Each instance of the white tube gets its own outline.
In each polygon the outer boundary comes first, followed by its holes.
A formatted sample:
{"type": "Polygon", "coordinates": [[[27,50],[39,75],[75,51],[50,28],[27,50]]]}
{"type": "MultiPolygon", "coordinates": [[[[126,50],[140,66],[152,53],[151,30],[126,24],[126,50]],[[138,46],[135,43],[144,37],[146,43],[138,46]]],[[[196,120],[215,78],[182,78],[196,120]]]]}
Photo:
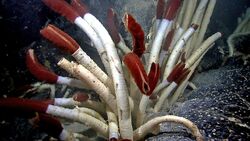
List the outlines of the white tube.
{"type": "Polygon", "coordinates": [[[151,49],[148,63],[147,72],[151,71],[150,70],[151,65],[153,62],[158,63],[159,55],[160,52],[163,39],[168,26],[169,26],[170,21],[166,19],[163,19],[160,24],[159,29],[158,27],[157,33],[152,45],[151,49]]]}
{"type": "Polygon", "coordinates": [[[72,54],[72,55],[76,60],[79,63],[89,70],[91,72],[102,82],[107,86],[109,87],[113,94],[114,90],[113,83],[112,81],[105,72],[103,72],[99,66],[84,52],[80,47],[79,49],[72,54]]]}
{"type": "Polygon", "coordinates": [[[77,65],[75,66],[74,67],[74,71],[75,73],[78,77],[80,79],[83,81],[87,81],[86,82],[105,102],[112,110],[113,112],[117,114],[117,104],[114,94],[113,96],[109,88],[104,85],[101,81],[88,70],[81,65],[77,65]]]}
{"type": "Polygon", "coordinates": [[[104,27],[99,21],[98,19],[89,13],[84,14],[84,18],[88,23],[96,32],[99,36],[107,52],[108,57],[113,79],[113,83],[115,84],[115,88],[117,101],[118,114],[119,120],[119,125],[120,129],[121,137],[125,139],[132,139],[133,135],[133,131],[131,118],[131,114],[128,97],[128,92],[125,80],[123,74],[123,72],[121,62],[114,44],[108,32],[104,27]]]}
{"type": "Polygon", "coordinates": [[[172,53],[171,53],[166,65],[165,70],[163,76],[163,80],[165,80],[173,69],[176,63],[177,62],[181,52],[183,46],[184,46],[187,41],[195,31],[195,29],[192,25],[182,36],[174,47],[172,53]]]}
{"type": "Polygon", "coordinates": [[[54,105],[58,106],[67,107],[75,105],[80,105],[80,102],[76,101],[71,98],[55,98],[54,101],[54,105]]]}
{"type": "Polygon", "coordinates": [[[94,44],[101,58],[106,70],[108,73],[109,75],[111,71],[110,68],[109,63],[107,57],[106,51],[102,44],[102,43],[99,37],[89,24],[82,18],[81,17],[77,17],[74,22],[78,27],[84,31],[94,44]]]}
{"type": "Polygon", "coordinates": [[[106,123],[106,121],[104,119],[99,113],[92,109],[84,107],[76,107],[76,110],[79,110],[79,112],[82,112],[94,117],[103,122],[106,123]]]}
{"type": "Polygon", "coordinates": [[[219,32],[218,32],[214,34],[205,40],[202,44],[188,59],[185,63],[185,67],[188,68],[192,66],[200,57],[211,45],[212,44],[223,35],[219,32]]]}
{"type": "Polygon", "coordinates": [[[157,95],[158,92],[169,85],[170,84],[166,79],[164,80],[159,84],[158,84],[154,90],[152,95],[157,95]]]}
{"type": "Polygon", "coordinates": [[[159,111],[163,105],[163,103],[164,103],[166,99],[171,93],[178,85],[174,82],[172,82],[167,88],[163,90],[162,94],[159,99],[154,108],[154,112],[159,112],[159,111]]]}
{"type": "Polygon", "coordinates": [[[59,84],[66,85],[78,88],[86,89],[90,89],[90,87],[86,84],[79,80],[72,78],[68,77],[58,76],[57,83],[59,84]]]}
{"type": "Polygon", "coordinates": [[[68,132],[67,130],[63,129],[59,136],[59,139],[62,141],[71,141],[75,140],[75,139],[72,133],[68,132]]]}
{"type": "Polygon", "coordinates": [[[152,133],[154,130],[154,129],[158,127],[160,123],[167,122],[172,122],[181,124],[188,128],[190,130],[191,130],[192,135],[196,138],[196,141],[202,141],[204,140],[203,137],[198,128],[193,122],[185,118],[172,115],[164,115],[166,116],[157,117],[150,120],[146,123],[141,126],[134,131],[134,135],[133,139],[136,141],[138,140],[142,140],[148,133],[152,133]]]}
{"type": "Polygon", "coordinates": [[[108,137],[108,125],[97,119],[93,117],[88,115],[88,114],[78,112],[78,110],[70,109],[65,108],[52,105],[49,105],[47,108],[46,113],[49,114],[60,117],[65,118],[70,120],[79,122],[85,124],[86,124],[92,128],[105,137],[108,137]]]}

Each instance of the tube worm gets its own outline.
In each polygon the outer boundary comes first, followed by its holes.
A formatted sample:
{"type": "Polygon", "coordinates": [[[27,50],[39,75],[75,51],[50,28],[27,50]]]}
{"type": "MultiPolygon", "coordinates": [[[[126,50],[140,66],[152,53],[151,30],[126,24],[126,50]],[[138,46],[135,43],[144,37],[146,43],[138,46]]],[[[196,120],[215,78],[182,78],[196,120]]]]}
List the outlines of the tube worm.
{"type": "Polygon", "coordinates": [[[149,74],[147,75],[143,65],[138,56],[134,53],[129,53],[125,55],[124,56],[123,60],[124,62],[132,76],[133,77],[136,84],[142,93],[148,96],[149,96],[153,93],[152,92],[156,86],[157,83],[160,76],[160,69],[159,64],[152,63],[151,68],[149,74]]]}
{"type": "MultiPolygon", "coordinates": [[[[63,0],[42,0],[44,3],[46,5],[53,10],[63,16],[71,22],[77,25],[80,29],[84,31],[94,44],[101,58],[106,70],[110,75],[110,67],[108,62],[106,61],[108,60],[105,48],[103,48],[102,42],[97,34],[93,29],[78,13],[74,8],[65,1],[63,0]]],[[[87,13],[81,13],[81,15],[85,15],[87,13]]],[[[85,7],[80,5],[83,9],[85,7]]],[[[87,12],[87,10],[82,10],[85,12],[87,12]]],[[[76,0],[75,2],[77,2],[76,0]]],[[[77,5],[79,6],[79,4],[77,5]]]]}
{"type": "MultiPolygon", "coordinates": [[[[175,103],[181,94],[182,94],[186,87],[189,79],[192,75],[195,70],[195,68],[196,68],[203,57],[205,55],[206,51],[199,57],[199,59],[195,61],[195,63],[191,66],[187,68],[191,71],[190,72],[183,82],[181,83],[175,91],[174,94],[170,97],[168,102],[170,103],[167,106],[169,107],[175,103]]],[[[211,46],[210,44],[210,47],[214,45],[214,42],[211,46]]]]}
{"type": "Polygon", "coordinates": [[[84,14],[88,12],[88,8],[85,4],[80,1],[82,0],[71,0],[71,1],[70,5],[76,10],[78,14],[82,17],[84,16],[84,14]]]}
{"type": "Polygon", "coordinates": [[[210,21],[210,19],[212,15],[216,2],[216,0],[210,0],[209,2],[203,18],[200,28],[198,36],[197,35],[198,39],[196,41],[195,46],[193,50],[196,50],[201,44],[204,38],[205,33],[207,29],[208,25],[210,21]]]}
{"type": "Polygon", "coordinates": [[[168,33],[164,43],[163,45],[163,49],[166,51],[168,51],[169,47],[170,49],[171,42],[173,39],[175,31],[175,29],[171,29],[169,33],[168,33]]]}
{"type": "MultiPolygon", "coordinates": [[[[146,93],[144,93],[146,95],[143,95],[140,101],[139,106],[138,112],[136,114],[136,127],[138,127],[142,124],[144,120],[145,114],[146,109],[149,102],[149,97],[152,93],[156,86],[159,78],[160,76],[160,69],[159,64],[152,63],[151,68],[149,74],[146,76],[144,75],[144,79],[146,79],[148,80],[147,84],[149,87],[149,91],[146,93]]],[[[139,75],[138,71],[141,72],[143,72],[143,74],[146,74],[146,73],[142,65],[138,56],[134,55],[130,55],[136,57],[128,57],[128,59],[126,60],[132,59],[124,64],[126,64],[129,69],[133,76],[136,82],[136,77],[134,77],[139,75]],[[137,64],[141,64],[141,65],[137,65],[142,67],[138,67],[135,69],[134,69],[133,63],[137,62],[139,63],[137,64]],[[141,70],[137,70],[137,69],[138,68],[141,70]],[[131,64],[129,65],[127,65],[127,64],[131,64]],[[136,60],[138,61],[135,61],[136,60]]],[[[143,94],[143,92],[142,91],[138,84],[136,83],[143,94]]],[[[132,52],[131,54],[133,54],[132,52]]],[[[141,74],[140,76],[142,76],[141,74]]],[[[140,79],[140,77],[138,78],[140,79]]],[[[140,82],[142,81],[138,81],[140,82]]],[[[141,85],[143,85],[142,83],[141,85]]]]}
{"type": "Polygon", "coordinates": [[[33,49],[29,49],[26,54],[26,65],[29,70],[38,80],[47,82],[48,83],[56,83],[58,78],[58,77],[59,76],[54,73],[50,71],[38,62],[38,60],[34,53],[34,50],[33,49]]]}
{"type": "Polygon", "coordinates": [[[195,62],[199,59],[204,52],[218,39],[223,35],[219,32],[218,32],[212,35],[204,41],[198,49],[189,57],[185,63],[187,65],[184,67],[188,68],[191,67],[194,63],[195,62]]]}
{"type": "Polygon", "coordinates": [[[39,63],[37,58],[34,53],[34,51],[33,49],[29,49],[26,54],[26,65],[28,69],[37,79],[41,81],[45,81],[45,82],[54,84],[54,83],[67,85],[80,88],[87,88],[89,87],[80,81],[79,80],[67,77],[59,76],[55,74],[56,73],[50,71],[41,64],[39,63]]]}
{"type": "Polygon", "coordinates": [[[108,137],[108,128],[107,124],[106,124],[99,120],[95,118],[94,117],[87,114],[81,112],[81,113],[76,109],[68,109],[52,105],[49,105],[46,111],[46,113],[51,114],[55,116],[57,116],[68,119],[79,122],[85,124],[86,124],[92,128],[105,137],[108,137]]]}
{"type": "MultiPolygon", "coordinates": [[[[101,44],[100,46],[101,41],[98,37],[98,39],[92,38],[90,36],[90,38],[93,42],[93,39],[97,40],[99,42],[95,43],[94,43],[101,59],[109,76],[111,76],[111,72],[108,59],[107,54],[105,49],[101,44]]],[[[71,6],[78,12],[81,17],[83,17],[87,12],[88,14],[88,7],[83,3],[79,0],[72,0],[71,2],[71,6]]],[[[89,28],[92,26],[87,25],[83,25],[86,26],[85,28],[89,28]]],[[[78,25],[81,29],[85,30],[84,28],[84,27],[81,28],[81,25],[78,25]]],[[[92,33],[93,30],[94,29],[90,29],[92,33]]],[[[84,32],[88,32],[90,31],[86,31],[84,32]]]]}
{"type": "Polygon", "coordinates": [[[133,53],[129,53],[124,56],[124,62],[125,64],[128,68],[137,85],[141,92],[142,93],[144,94],[141,101],[140,100],[140,105],[137,113],[136,126],[139,126],[143,122],[146,109],[148,103],[148,99],[154,89],[155,88],[159,78],[160,74],[160,69],[159,64],[152,63],[151,68],[149,74],[147,75],[145,70],[141,62],[139,57],[135,54],[133,53]]]}
{"type": "Polygon", "coordinates": [[[175,31],[170,44],[168,48],[168,52],[172,52],[174,45],[176,45],[177,42],[183,34],[184,30],[181,26],[180,28],[180,25],[178,25],[175,27],[175,31]]]}
{"type": "Polygon", "coordinates": [[[133,51],[132,49],[133,53],[135,53],[140,58],[143,54],[145,50],[144,36],[144,32],[141,26],[136,21],[133,17],[133,16],[127,13],[125,13],[123,20],[123,21],[125,25],[125,26],[130,33],[131,33],[133,42],[133,51]]]}
{"type": "Polygon", "coordinates": [[[188,128],[190,130],[191,130],[192,135],[196,138],[197,141],[202,141],[204,140],[203,137],[198,128],[193,122],[185,118],[172,115],[164,115],[166,116],[157,117],[150,120],[135,130],[134,133],[133,139],[136,140],[140,140],[144,138],[147,134],[153,131],[153,129],[157,127],[160,123],[167,122],[172,122],[181,124],[188,128]]]}
{"type": "MultiPolygon", "coordinates": [[[[144,36],[144,32],[142,28],[130,14],[126,13],[125,12],[123,19],[123,21],[124,25],[128,32],[130,32],[130,33],[132,37],[133,48],[132,52],[135,53],[140,59],[143,54],[145,50],[144,36]]],[[[134,101],[135,105],[139,104],[139,100],[141,96],[137,94],[138,92],[138,86],[135,86],[135,83],[133,82],[132,75],[130,75],[130,94],[134,101]]],[[[135,114],[138,108],[136,106],[132,114],[135,116],[135,114]]]]}
{"type": "Polygon", "coordinates": [[[156,10],[156,24],[155,22],[156,30],[155,30],[156,32],[158,28],[163,16],[165,4],[165,0],[158,0],[156,10]]]}
{"type": "Polygon", "coordinates": [[[73,94],[75,95],[72,96],[72,99],[79,102],[83,102],[89,99],[90,99],[89,95],[85,93],[81,92],[77,92],[73,94]]]}
{"type": "Polygon", "coordinates": [[[148,77],[145,70],[143,65],[139,58],[136,54],[132,53],[125,54],[123,60],[125,65],[126,65],[129,70],[131,74],[134,79],[135,82],[140,90],[143,94],[147,94],[150,90],[149,82],[148,77]]]}
{"type": "MultiPolygon", "coordinates": [[[[73,102],[69,102],[68,105],[69,106],[76,106],[76,105],[80,107],[84,107],[87,108],[92,109],[97,112],[101,114],[102,115],[106,115],[105,110],[105,108],[104,103],[102,103],[95,101],[91,100],[91,98],[89,98],[88,94],[78,91],[79,92],[74,93],[73,97],[72,95],[73,102]]],[[[59,105],[59,102],[54,102],[58,104],[55,106],[62,106],[64,105],[59,105]]]]}
{"type": "Polygon", "coordinates": [[[109,132],[109,141],[117,141],[119,138],[119,131],[117,118],[115,114],[113,113],[109,107],[106,107],[106,111],[108,120],[109,132]]]}
{"type": "Polygon", "coordinates": [[[35,112],[44,113],[46,110],[48,106],[48,103],[45,103],[38,100],[23,99],[19,98],[1,98],[0,101],[0,105],[1,109],[18,110],[22,110],[26,112],[35,112]]]}
{"type": "Polygon", "coordinates": [[[197,4],[197,0],[189,0],[187,5],[186,7],[185,16],[183,17],[182,26],[183,30],[185,30],[190,26],[190,22],[193,14],[195,10],[197,4]]]}
{"type": "Polygon", "coordinates": [[[174,47],[172,52],[169,57],[164,71],[163,78],[164,79],[166,79],[172,70],[174,66],[178,60],[179,57],[182,49],[185,44],[195,31],[198,27],[198,25],[192,24],[190,27],[182,36],[174,47]]]}
{"type": "Polygon", "coordinates": [[[152,45],[150,54],[148,64],[148,70],[147,70],[149,73],[150,66],[153,62],[158,63],[159,54],[161,49],[161,45],[167,29],[173,19],[174,18],[179,7],[181,2],[180,0],[170,0],[168,3],[167,7],[164,14],[164,18],[161,22],[157,31],[157,33],[152,45]]]}
{"type": "Polygon", "coordinates": [[[83,66],[79,64],[79,65],[75,63],[71,63],[67,60],[64,58],[58,62],[58,65],[63,68],[66,66],[71,66],[73,70],[73,73],[81,80],[86,82],[92,89],[96,91],[96,92],[105,102],[111,108],[113,112],[117,114],[117,109],[115,96],[113,95],[112,94],[109,88],[104,85],[101,81],[88,70],[83,66]],[[73,65],[70,65],[71,64],[73,65]]]}
{"type": "Polygon", "coordinates": [[[160,77],[160,68],[159,64],[152,63],[150,71],[148,75],[148,78],[150,90],[146,95],[150,96],[156,87],[157,84],[160,77]]]}
{"type": "Polygon", "coordinates": [[[85,101],[80,103],[80,106],[92,109],[94,110],[103,116],[107,115],[106,114],[105,109],[105,105],[106,104],[102,103],[92,100],[87,100],[85,101]]]}
{"type": "Polygon", "coordinates": [[[57,118],[47,114],[41,113],[37,113],[36,117],[35,117],[30,120],[33,125],[40,128],[53,137],[57,138],[62,141],[69,141],[74,140],[73,134],[69,132],[63,128],[61,123],[57,118]]]}
{"type": "Polygon", "coordinates": [[[64,107],[68,107],[81,106],[82,103],[88,100],[89,100],[89,96],[86,94],[84,94],[79,92],[75,94],[70,98],[57,98],[46,100],[43,102],[58,106],[64,107]]]}
{"type": "Polygon", "coordinates": [[[76,109],[80,112],[82,112],[94,117],[99,120],[106,124],[106,121],[99,113],[92,109],[84,107],[77,107],[76,109]]]}
{"type": "Polygon", "coordinates": [[[88,22],[97,33],[101,39],[102,42],[107,52],[107,53],[109,60],[111,70],[114,84],[115,84],[115,88],[117,104],[119,124],[119,128],[122,140],[123,139],[132,139],[133,133],[131,114],[128,95],[128,91],[123,73],[121,62],[114,44],[110,36],[107,31],[103,26],[94,16],[89,13],[88,13],[84,15],[84,19],[88,22]]]}
{"type": "Polygon", "coordinates": [[[3,109],[18,110],[22,110],[32,112],[37,112],[42,113],[49,114],[60,117],[86,124],[98,132],[105,137],[108,137],[108,128],[107,124],[103,123],[103,122],[84,113],[80,113],[75,109],[69,109],[53,105],[47,103],[42,101],[36,100],[27,99],[15,98],[3,98],[1,99],[0,100],[0,108],[3,109]]]}
{"type": "Polygon", "coordinates": [[[175,80],[183,73],[183,68],[184,70],[185,64],[183,62],[179,62],[181,63],[178,63],[172,71],[167,78],[167,79],[164,80],[158,85],[157,86],[154,90],[151,96],[150,95],[150,99],[156,99],[157,97],[158,92],[162,90],[162,89],[166,87],[175,80]]]}
{"type": "Polygon", "coordinates": [[[142,124],[144,120],[145,114],[147,108],[148,102],[149,104],[149,99],[157,84],[160,76],[160,69],[159,64],[157,64],[153,63],[151,66],[150,73],[149,71],[148,77],[149,85],[150,89],[148,93],[147,91],[146,95],[143,95],[139,104],[139,110],[137,114],[137,118],[136,125],[138,127],[142,124]]]}
{"type": "Polygon", "coordinates": [[[119,35],[117,22],[118,22],[116,16],[116,14],[114,10],[115,9],[109,8],[107,12],[107,22],[106,20],[107,24],[107,30],[109,31],[110,35],[113,40],[115,44],[118,44],[121,40],[119,35]]]}
{"type": "Polygon", "coordinates": [[[80,45],[72,38],[66,33],[62,31],[62,30],[51,24],[48,24],[47,26],[40,30],[40,34],[45,38],[51,42],[57,47],[63,51],[71,54],[75,53],[80,47],[80,45]]]}
{"type": "Polygon", "coordinates": [[[40,129],[47,133],[49,135],[55,138],[62,140],[68,141],[73,138],[71,133],[70,133],[62,127],[61,122],[56,118],[50,115],[42,113],[46,110],[46,107],[47,103],[39,103],[42,101],[36,100],[30,101],[30,100],[15,98],[3,98],[5,99],[0,99],[0,109],[3,110],[7,110],[12,112],[8,112],[8,114],[22,116],[20,117],[25,117],[29,118],[29,123],[33,125],[32,126],[40,129]]]}
{"type": "Polygon", "coordinates": [[[114,89],[113,85],[112,80],[108,77],[106,73],[102,71],[100,67],[83,51],[78,43],[66,33],[61,30],[55,26],[54,26],[50,24],[49,25],[41,30],[40,31],[41,35],[50,41],[54,44],[59,48],[71,54],[77,61],[79,63],[86,67],[87,69],[95,75],[106,85],[114,92],[113,87],[114,89]]]}
{"type": "MultiPolygon", "coordinates": [[[[101,113],[103,116],[105,112],[104,105],[99,102],[91,101],[93,100],[87,99],[89,100],[80,103],[80,105],[88,108],[91,108],[100,113],[101,113]]],[[[75,64],[74,66],[74,63],[70,63],[69,61],[64,58],[62,58],[61,61],[58,62],[58,66],[59,66],[65,70],[70,74],[76,76],[74,77],[78,77],[75,73],[73,67],[74,69],[75,64]]],[[[78,95],[77,92],[76,95],[78,95]]],[[[102,85],[104,85],[103,83],[102,85]]]]}
{"type": "Polygon", "coordinates": [[[82,104],[88,101],[89,99],[90,101],[88,94],[86,94],[81,92],[77,92],[70,98],[56,98],[43,100],[43,102],[49,104],[62,107],[69,107],[82,106],[82,104]]]}
{"type": "Polygon", "coordinates": [[[201,22],[199,22],[202,18],[206,9],[206,8],[208,1],[209,0],[201,0],[199,3],[199,4],[193,16],[192,23],[200,25],[198,24],[201,22]]]}
{"type": "Polygon", "coordinates": [[[113,10],[115,9],[109,8],[107,14],[107,29],[110,34],[110,35],[114,42],[117,47],[122,50],[124,54],[126,54],[130,52],[132,51],[126,46],[124,42],[121,38],[122,38],[119,33],[118,30],[118,23],[115,11],[113,10]]]}
{"type": "Polygon", "coordinates": [[[164,13],[165,1],[166,0],[159,0],[157,1],[156,12],[156,16],[155,16],[156,18],[154,22],[152,27],[151,28],[147,37],[149,40],[149,45],[147,46],[147,50],[149,51],[151,47],[151,46],[156,34],[156,32],[158,29],[164,13]]]}
{"type": "Polygon", "coordinates": [[[160,75],[160,69],[159,64],[152,63],[150,71],[148,75],[148,80],[149,88],[150,88],[149,92],[146,93],[146,95],[143,95],[139,104],[139,110],[137,114],[136,125],[136,127],[139,127],[144,121],[145,114],[147,107],[147,106],[149,102],[149,98],[151,97],[152,93],[154,90],[158,82],[160,75]]]}
{"type": "Polygon", "coordinates": [[[176,16],[175,23],[181,27],[182,27],[183,19],[185,16],[185,11],[187,7],[188,1],[183,1],[181,7],[180,5],[180,10],[178,11],[178,15],[176,16]]]}
{"type": "MultiPolygon", "coordinates": [[[[199,3],[199,4],[196,9],[195,13],[193,14],[192,21],[191,23],[196,24],[200,26],[202,22],[204,15],[208,2],[208,0],[200,0],[199,3]]],[[[186,46],[185,51],[186,52],[188,57],[192,54],[193,50],[195,47],[196,41],[198,38],[198,36],[200,28],[198,28],[196,32],[188,42],[186,46]]]]}
{"type": "MultiPolygon", "coordinates": [[[[213,46],[214,42],[221,37],[221,33],[217,32],[204,41],[200,47],[185,61],[185,68],[189,68],[191,71],[184,81],[177,89],[173,95],[173,96],[170,97],[169,101],[169,105],[172,105],[178,98],[183,92],[188,82],[188,80],[191,76],[191,75],[194,71],[194,70],[200,61],[202,57],[211,46],[213,46]]],[[[204,0],[203,2],[205,2],[204,0]]]]}
{"type": "Polygon", "coordinates": [[[190,70],[185,68],[184,67],[181,71],[180,76],[176,77],[174,81],[170,83],[170,85],[165,89],[161,92],[161,96],[160,96],[158,101],[157,102],[154,107],[154,112],[159,112],[159,111],[163,105],[163,104],[168,96],[170,95],[172,91],[180,85],[182,81],[184,81],[186,77],[187,77],[190,72],[190,70]]]}
{"type": "Polygon", "coordinates": [[[127,92],[128,94],[128,92],[122,69],[121,62],[114,44],[108,32],[96,17],[89,13],[85,13],[82,19],[77,12],[68,4],[64,1],[58,0],[43,0],[44,3],[49,7],[55,11],[63,15],[72,22],[76,24],[78,26],[89,36],[93,43],[97,42],[96,41],[96,40],[101,41],[106,50],[113,79],[113,83],[115,84],[115,89],[117,101],[118,110],[119,114],[118,113],[120,127],[124,127],[120,129],[121,137],[124,139],[132,139],[133,132],[131,120],[131,115],[128,97],[127,92]]]}

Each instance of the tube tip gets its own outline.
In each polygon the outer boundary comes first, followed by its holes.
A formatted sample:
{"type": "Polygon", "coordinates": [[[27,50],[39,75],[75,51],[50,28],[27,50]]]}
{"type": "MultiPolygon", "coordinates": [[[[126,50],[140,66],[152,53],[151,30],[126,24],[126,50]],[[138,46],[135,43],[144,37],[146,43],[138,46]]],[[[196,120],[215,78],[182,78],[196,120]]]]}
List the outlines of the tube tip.
{"type": "Polygon", "coordinates": [[[79,18],[79,14],[74,10],[72,6],[67,3],[66,1],[62,0],[42,0],[44,4],[48,6],[49,8],[65,17],[70,21],[73,23],[78,16],[79,18]]]}
{"type": "Polygon", "coordinates": [[[34,53],[34,50],[33,49],[29,49],[26,54],[26,65],[31,74],[33,74],[38,80],[47,82],[48,83],[56,83],[58,78],[58,75],[57,75],[53,72],[50,71],[41,64],[39,63],[37,58],[34,53]]]}
{"type": "Polygon", "coordinates": [[[170,20],[172,20],[175,16],[180,6],[181,2],[180,0],[170,0],[168,3],[165,14],[165,17],[163,18],[170,20]]]}
{"type": "Polygon", "coordinates": [[[200,26],[196,24],[192,24],[191,27],[195,30],[200,26]]]}
{"type": "Polygon", "coordinates": [[[87,94],[80,92],[76,92],[73,96],[72,98],[74,98],[72,99],[78,102],[83,102],[89,99],[89,98],[88,94],[87,94]]]}

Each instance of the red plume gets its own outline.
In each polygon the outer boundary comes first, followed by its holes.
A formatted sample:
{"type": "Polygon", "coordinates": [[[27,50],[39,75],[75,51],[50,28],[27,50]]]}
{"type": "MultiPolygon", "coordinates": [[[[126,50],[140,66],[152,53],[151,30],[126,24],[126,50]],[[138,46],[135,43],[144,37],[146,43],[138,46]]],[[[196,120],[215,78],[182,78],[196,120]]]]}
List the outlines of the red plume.
{"type": "Polygon", "coordinates": [[[38,60],[34,53],[34,50],[33,49],[29,49],[27,52],[26,57],[26,65],[28,69],[38,80],[43,81],[50,83],[56,83],[58,78],[58,77],[59,76],[54,73],[50,71],[38,62],[38,60]]]}
{"type": "Polygon", "coordinates": [[[140,90],[143,94],[146,94],[150,91],[150,87],[148,83],[148,77],[142,63],[141,62],[139,57],[134,53],[129,53],[125,55],[124,56],[123,60],[125,64],[129,70],[131,74],[135,81],[135,82],[140,90]]]}
{"type": "Polygon", "coordinates": [[[88,8],[85,4],[80,1],[82,0],[71,0],[71,6],[77,11],[79,15],[83,17],[87,12],[88,14],[88,8]]]}
{"type": "Polygon", "coordinates": [[[170,20],[172,20],[175,16],[180,6],[181,2],[180,0],[170,0],[167,5],[167,8],[166,9],[164,18],[170,20]]]}
{"type": "Polygon", "coordinates": [[[133,53],[134,53],[140,57],[141,57],[145,50],[144,36],[144,32],[140,25],[141,24],[138,24],[134,18],[130,14],[126,13],[124,16],[124,22],[125,26],[131,34],[133,39],[133,53]]]}
{"type": "Polygon", "coordinates": [[[46,5],[51,9],[60,14],[63,16],[65,16],[67,19],[73,23],[78,16],[79,18],[79,14],[74,10],[72,6],[65,1],[63,0],[42,0],[44,3],[46,5]]]}
{"type": "Polygon", "coordinates": [[[45,38],[50,41],[54,44],[59,48],[63,50],[72,54],[80,47],[78,43],[66,33],[61,30],[55,26],[54,26],[50,24],[49,25],[41,30],[40,29],[40,34],[45,38]]]}
{"type": "Polygon", "coordinates": [[[159,64],[152,63],[149,74],[148,75],[150,90],[147,94],[147,95],[151,95],[157,84],[160,76],[160,68],[159,64]]]}
{"type": "Polygon", "coordinates": [[[115,44],[118,44],[120,42],[120,38],[118,30],[117,23],[116,14],[112,8],[110,8],[109,10],[108,8],[107,17],[107,28],[115,44]]]}

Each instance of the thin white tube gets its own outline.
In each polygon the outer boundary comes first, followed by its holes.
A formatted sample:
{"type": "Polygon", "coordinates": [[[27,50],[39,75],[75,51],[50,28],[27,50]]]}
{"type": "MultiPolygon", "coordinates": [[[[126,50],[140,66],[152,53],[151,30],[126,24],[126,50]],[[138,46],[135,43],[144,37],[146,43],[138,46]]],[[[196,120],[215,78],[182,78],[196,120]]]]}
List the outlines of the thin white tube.
{"type": "Polygon", "coordinates": [[[168,96],[169,96],[174,89],[178,86],[177,83],[173,82],[167,87],[167,88],[163,90],[162,94],[154,107],[154,112],[159,112],[163,105],[163,104],[168,96]]]}
{"type": "Polygon", "coordinates": [[[58,76],[57,83],[58,84],[66,85],[78,88],[86,89],[90,89],[90,87],[88,85],[77,79],[72,78],[68,77],[58,76]]]}
{"type": "Polygon", "coordinates": [[[78,112],[78,110],[64,108],[62,107],[51,105],[50,104],[47,108],[46,113],[49,114],[60,117],[72,120],[72,121],[76,121],[81,123],[86,124],[92,128],[105,137],[108,137],[108,125],[97,119],[84,113],[78,112]]]}
{"type": "Polygon", "coordinates": [[[94,44],[101,58],[106,70],[108,73],[109,75],[111,71],[110,68],[107,55],[106,51],[102,44],[102,42],[97,34],[92,28],[83,18],[79,17],[77,17],[74,22],[78,27],[84,31],[94,44]]]}
{"type": "Polygon", "coordinates": [[[151,71],[150,70],[151,65],[153,62],[158,63],[159,59],[159,55],[161,48],[162,42],[165,35],[165,33],[170,23],[170,21],[166,19],[163,19],[161,22],[157,31],[157,33],[152,45],[151,49],[148,63],[147,72],[151,71]]]}
{"type": "Polygon", "coordinates": [[[176,63],[177,62],[181,52],[182,48],[185,44],[187,41],[195,31],[195,29],[191,26],[182,36],[174,47],[172,53],[171,53],[166,65],[165,70],[163,76],[163,80],[165,80],[173,69],[176,63]]]}
{"type": "Polygon", "coordinates": [[[109,87],[113,94],[114,90],[113,83],[112,81],[107,74],[103,71],[102,70],[86,53],[80,48],[79,49],[72,54],[72,55],[76,60],[79,63],[89,70],[91,72],[102,82],[107,86],[109,87]]]}
{"type": "Polygon", "coordinates": [[[119,58],[115,45],[112,40],[108,32],[104,27],[99,21],[98,19],[89,13],[84,14],[84,18],[88,23],[96,32],[101,40],[103,45],[106,49],[109,60],[109,62],[113,79],[113,83],[115,84],[115,88],[117,101],[118,114],[119,120],[119,124],[121,136],[124,139],[132,139],[133,135],[133,131],[131,118],[131,114],[128,97],[128,91],[124,77],[120,58],[119,58]]]}

